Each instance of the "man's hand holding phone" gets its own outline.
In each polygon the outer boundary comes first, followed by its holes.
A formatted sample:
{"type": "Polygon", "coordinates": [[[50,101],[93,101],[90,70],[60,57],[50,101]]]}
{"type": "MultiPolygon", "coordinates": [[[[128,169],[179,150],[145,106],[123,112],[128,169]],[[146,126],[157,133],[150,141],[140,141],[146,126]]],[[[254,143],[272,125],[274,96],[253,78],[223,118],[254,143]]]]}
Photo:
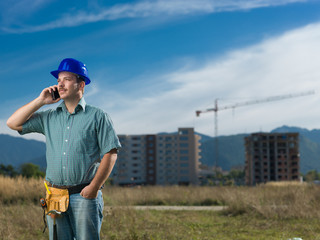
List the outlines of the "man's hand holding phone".
{"type": "Polygon", "coordinates": [[[59,93],[57,89],[55,89],[55,90],[51,92],[53,101],[56,101],[54,100],[60,99],[60,97],[59,93]]]}
{"type": "Polygon", "coordinates": [[[52,104],[57,102],[61,99],[60,98],[58,91],[58,87],[59,86],[55,85],[44,89],[39,96],[43,103],[44,104],[52,104]]]}

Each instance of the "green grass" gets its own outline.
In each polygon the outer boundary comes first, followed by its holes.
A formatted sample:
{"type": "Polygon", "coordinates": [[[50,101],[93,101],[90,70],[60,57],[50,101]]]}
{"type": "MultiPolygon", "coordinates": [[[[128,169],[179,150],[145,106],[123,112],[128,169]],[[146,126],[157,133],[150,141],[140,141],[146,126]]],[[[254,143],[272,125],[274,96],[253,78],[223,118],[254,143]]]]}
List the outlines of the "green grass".
{"type": "MultiPolygon", "coordinates": [[[[124,207],[122,208],[115,208],[105,213],[104,221],[102,226],[101,239],[124,240],[160,240],[164,239],[203,240],[210,239],[229,240],[268,240],[272,239],[277,240],[299,237],[305,240],[309,239],[312,240],[320,239],[320,227],[318,218],[298,219],[269,219],[259,216],[253,216],[249,214],[245,214],[234,216],[229,216],[224,212],[200,211],[159,211],[151,210],[145,211],[124,207]]],[[[44,239],[48,239],[48,232],[42,234],[43,227],[42,216],[42,211],[40,207],[31,204],[29,205],[8,205],[0,207],[0,218],[1,222],[0,229],[0,239],[7,240],[19,239],[23,240],[44,239]]]]}
{"type": "Polygon", "coordinates": [[[318,219],[288,219],[284,220],[278,219],[268,219],[246,215],[242,215],[230,217],[218,212],[204,211],[143,211],[135,211],[131,209],[115,209],[111,214],[106,217],[102,230],[102,239],[111,239],[144,240],[148,239],[152,240],[169,239],[188,239],[196,240],[215,239],[246,240],[250,239],[254,240],[287,239],[295,237],[299,237],[304,240],[309,239],[320,239],[320,228],[318,219]]]}
{"type": "MultiPolygon", "coordinates": [[[[105,215],[101,233],[101,239],[124,240],[156,240],[169,239],[198,240],[215,239],[222,240],[226,239],[235,240],[247,239],[262,240],[287,240],[298,236],[304,240],[320,240],[320,190],[319,186],[282,184],[281,186],[271,186],[263,185],[255,187],[197,187],[193,186],[185,187],[172,186],[168,187],[146,187],[124,188],[107,186],[103,191],[104,195],[105,205],[112,208],[105,208],[105,215]],[[136,210],[127,206],[135,205],[181,205],[185,206],[216,205],[227,205],[226,209],[220,212],[204,211],[176,211],[136,210]]],[[[12,240],[21,239],[25,240],[48,239],[48,232],[42,234],[43,227],[42,212],[38,200],[45,192],[42,180],[13,179],[0,177],[0,240],[12,240]]]]}

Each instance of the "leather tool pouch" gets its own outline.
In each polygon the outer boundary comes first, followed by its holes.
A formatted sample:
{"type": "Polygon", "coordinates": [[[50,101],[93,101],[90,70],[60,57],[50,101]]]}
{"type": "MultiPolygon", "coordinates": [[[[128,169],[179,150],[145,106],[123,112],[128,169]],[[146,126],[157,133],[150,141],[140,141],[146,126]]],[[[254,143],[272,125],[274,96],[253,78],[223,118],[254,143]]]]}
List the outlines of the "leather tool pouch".
{"type": "Polygon", "coordinates": [[[68,208],[69,204],[69,194],[68,189],[60,189],[52,187],[49,187],[50,193],[50,195],[47,191],[46,196],[46,202],[47,206],[46,210],[46,214],[55,213],[59,213],[66,212],[68,208]]]}

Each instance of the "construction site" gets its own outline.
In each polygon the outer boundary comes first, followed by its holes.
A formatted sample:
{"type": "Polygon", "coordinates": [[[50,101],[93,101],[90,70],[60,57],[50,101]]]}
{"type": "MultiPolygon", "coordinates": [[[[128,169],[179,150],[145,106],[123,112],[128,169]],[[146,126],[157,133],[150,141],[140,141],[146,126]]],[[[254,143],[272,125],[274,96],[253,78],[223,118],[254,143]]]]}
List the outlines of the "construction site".
{"type": "Polygon", "coordinates": [[[227,181],[224,176],[229,173],[230,170],[223,169],[223,164],[221,156],[225,153],[222,151],[234,151],[229,148],[220,149],[218,130],[218,112],[224,110],[248,106],[254,104],[264,103],[311,95],[315,93],[312,91],[300,93],[284,95],[220,106],[218,104],[218,99],[216,99],[214,108],[196,111],[197,117],[205,113],[214,112],[214,136],[211,140],[210,145],[202,146],[203,140],[194,128],[184,128],[180,127],[177,132],[173,133],[150,134],[140,135],[118,135],[123,147],[119,155],[119,160],[112,177],[115,185],[121,185],[220,185],[230,184],[254,186],[261,183],[265,183],[273,181],[300,181],[300,161],[299,134],[283,132],[277,133],[267,133],[261,132],[249,134],[242,136],[240,142],[242,149],[236,153],[244,159],[240,164],[242,167],[238,168],[236,173],[231,174],[232,181],[227,181]],[[204,146],[207,152],[211,152],[210,158],[205,164],[204,159],[204,146]]]}
{"type": "MultiPolygon", "coordinates": [[[[245,184],[251,186],[272,181],[300,181],[300,161],[299,138],[299,133],[266,133],[260,132],[258,133],[253,133],[243,139],[245,160],[244,166],[245,176],[245,184]]],[[[309,91],[301,93],[276,96],[256,100],[237,103],[229,105],[221,106],[218,105],[218,99],[216,99],[214,108],[210,108],[203,110],[196,110],[196,116],[198,117],[204,113],[214,112],[214,145],[211,146],[214,150],[213,165],[213,170],[212,174],[216,176],[216,180],[219,173],[222,169],[220,167],[219,154],[218,116],[218,112],[224,110],[247,106],[249,105],[283,100],[291,98],[306,96],[314,94],[314,91],[309,91]]]]}

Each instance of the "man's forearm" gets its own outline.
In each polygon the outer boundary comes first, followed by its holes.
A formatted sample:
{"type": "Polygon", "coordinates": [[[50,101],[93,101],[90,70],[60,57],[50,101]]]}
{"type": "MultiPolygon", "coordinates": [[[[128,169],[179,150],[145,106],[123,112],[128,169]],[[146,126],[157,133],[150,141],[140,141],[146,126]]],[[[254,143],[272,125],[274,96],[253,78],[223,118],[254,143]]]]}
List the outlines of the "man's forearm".
{"type": "Polygon", "coordinates": [[[38,98],[34,99],[34,100],[20,108],[7,120],[7,126],[14,130],[22,131],[22,126],[32,115],[35,112],[44,105],[42,101],[38,98]]]}
{"type": "Polygon", "coordinates": [[[114,149],[112,150],[103,156],[103,157],[100,164],[95,176],[90,185],[92,185],[93,188],[97,190],[99,190],[101,187],[103,185],[110,175],[117,159],[117,151],[118,150],[114,149]]]}
{"type": "Polygon", "coordinates": [[[104,155],[99,166],[94,178],[93,179],[90,184],[83,189],[80,194],[82,196],[89,199],[96,198],[98,194],[98,191],[109,177],[114,166],[117,158],[117,151],[118,150],[114,149],[104,155]]]}

